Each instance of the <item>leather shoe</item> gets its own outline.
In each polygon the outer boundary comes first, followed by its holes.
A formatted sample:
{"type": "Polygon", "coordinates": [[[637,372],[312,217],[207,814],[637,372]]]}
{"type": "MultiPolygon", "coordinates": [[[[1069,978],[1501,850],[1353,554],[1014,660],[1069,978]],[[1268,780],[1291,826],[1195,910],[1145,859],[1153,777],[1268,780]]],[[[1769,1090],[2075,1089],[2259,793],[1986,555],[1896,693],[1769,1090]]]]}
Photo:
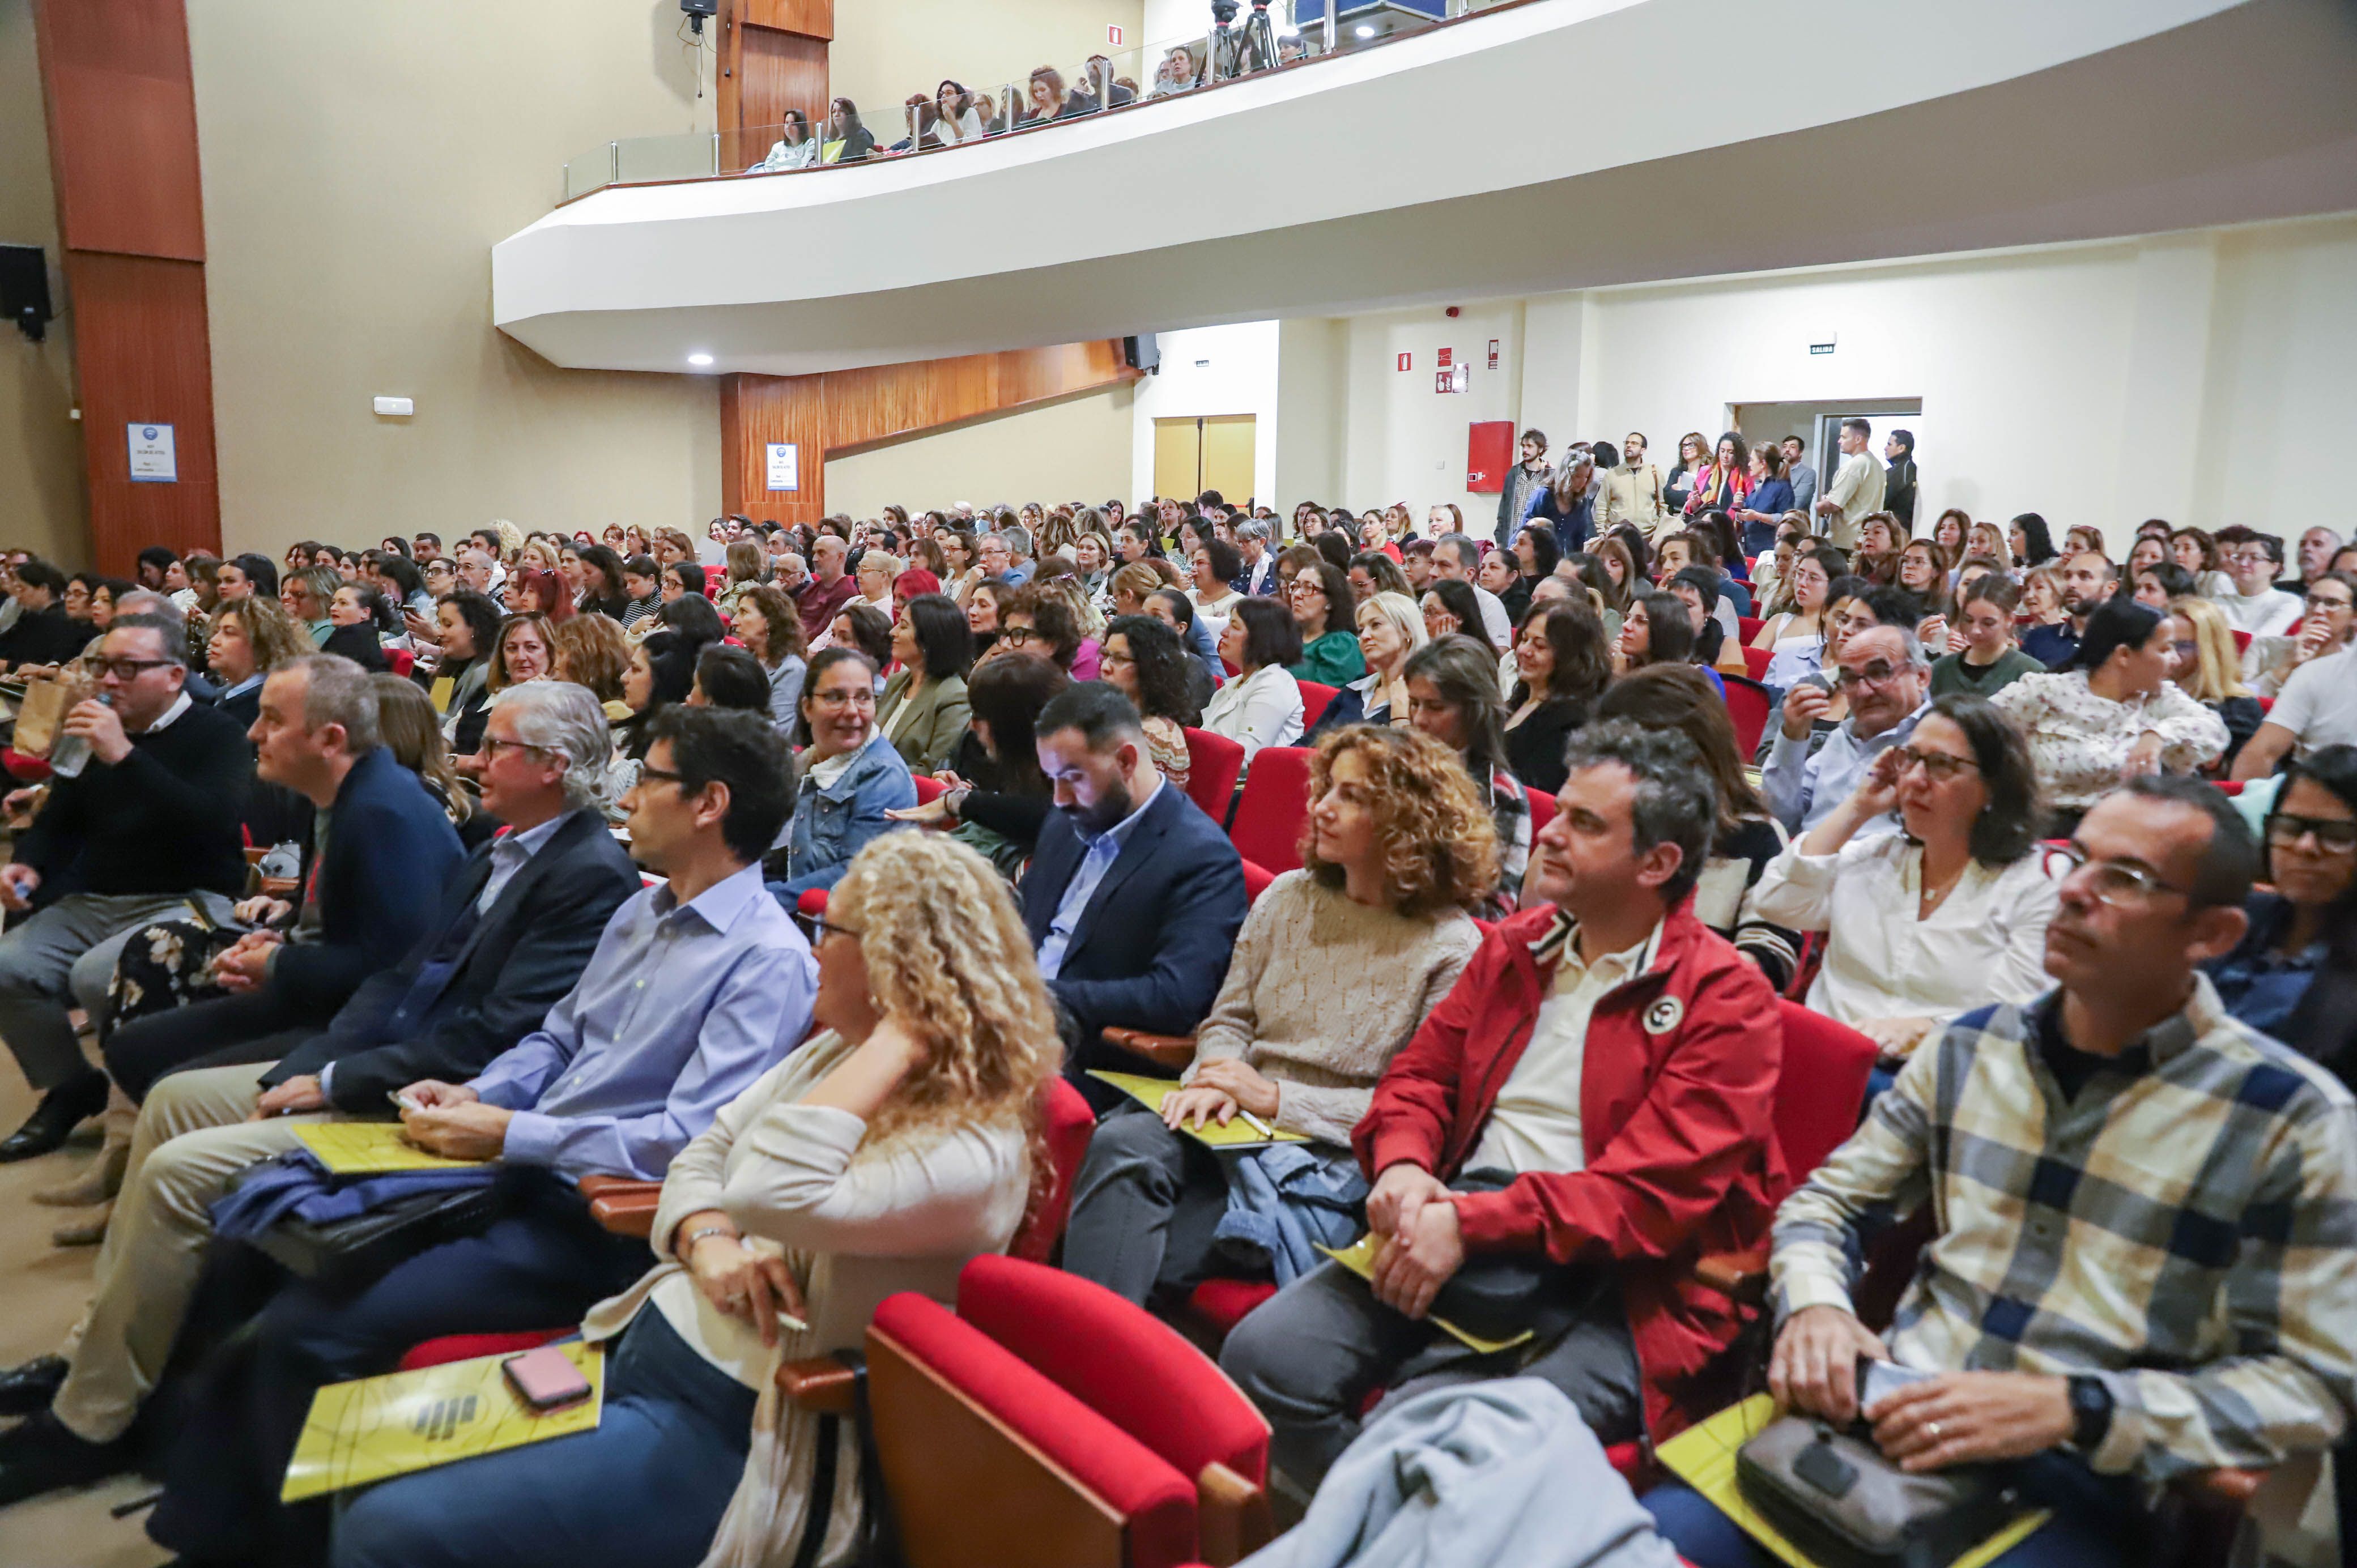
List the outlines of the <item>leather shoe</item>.
{"type": "Polygon", "coordinates": [[[70,1365],[64,1357],[48,1354],[0,1372],[0,1417],[24,1417],[47,1410],[69,1372],[70,1365]]]}
{"type": "Polygon", "coordinates": [[[75,1435],[44,1410],[0,1438],[0,1508],[59,1489],[89,1486],[135,1467],[136,1458],[133,1444],[126,1439],[94,1444],[75,1435]]]}
{"type": "Polygon", "coordinates": [[[15,1162],[48,1154],[62,1146],[79,1123],[104,1110],[107,1099],[107,1079],[94,1071],[48,1091],[22,1126],[0,1144],[0,1163],[15,1162]]]}

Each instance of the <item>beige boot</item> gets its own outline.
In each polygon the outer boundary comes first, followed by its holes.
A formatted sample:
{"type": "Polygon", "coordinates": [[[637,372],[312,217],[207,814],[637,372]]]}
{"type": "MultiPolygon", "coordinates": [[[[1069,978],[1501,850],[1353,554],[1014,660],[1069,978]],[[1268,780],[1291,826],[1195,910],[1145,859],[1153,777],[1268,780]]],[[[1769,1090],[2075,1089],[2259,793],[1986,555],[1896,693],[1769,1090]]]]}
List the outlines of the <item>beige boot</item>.
{"type": "Polygon", "coordinates": [[[52,1231],[53,1245],[61,1248],[76,1248],[100,1245],[104,1239],[114,1204],[111,1199],[78,1218],[66,1221],[52,1231]]]}
{"type": "Polygon", "coordinates": [[[138,1110],[119,1089],[111,1087],[109,1104],[103,1115],[104,1143],[98,1155],[74,1179],[31,1194],[34,1202],[47,1206],[81,1208],[110,1202],[119,1191],[124,1175],[138,1110]]]}

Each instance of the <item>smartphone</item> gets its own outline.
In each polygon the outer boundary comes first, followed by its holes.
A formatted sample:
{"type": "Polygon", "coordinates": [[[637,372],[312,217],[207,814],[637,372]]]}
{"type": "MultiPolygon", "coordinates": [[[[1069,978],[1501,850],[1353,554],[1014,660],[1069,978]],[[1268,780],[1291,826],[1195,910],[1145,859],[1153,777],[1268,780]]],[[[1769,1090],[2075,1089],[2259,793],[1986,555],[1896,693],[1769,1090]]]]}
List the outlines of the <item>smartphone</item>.
{"type": "Polygon", "coordinates": [[[557,1345],[550,1344],[503,1360],[502,1369],[508,1382],[526,1406],[536,1412],[547,1412],[577,1403],[590,1396],[591,1386],[587,1379],[557,1345]]]}
{"type": "Polygon", "coordinates": [[[1793,689],[1811,687],[1830,694],[1833,690],[1833,682],[1821,672],[1812,672],[1798,679],[1794,683],[1793,689]]]}

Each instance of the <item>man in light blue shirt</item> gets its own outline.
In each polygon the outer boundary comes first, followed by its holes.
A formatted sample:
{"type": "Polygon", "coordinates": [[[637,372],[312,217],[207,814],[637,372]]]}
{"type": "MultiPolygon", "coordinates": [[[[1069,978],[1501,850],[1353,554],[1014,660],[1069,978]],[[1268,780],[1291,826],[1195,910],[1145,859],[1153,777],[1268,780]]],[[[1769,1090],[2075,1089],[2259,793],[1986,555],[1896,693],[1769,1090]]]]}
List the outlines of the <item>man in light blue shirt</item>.
{"type": "Polygon", "coordinates": [[[1813,755],[1808,748],[1813,722],[1830,704],[1830,693],[1812,682],[1795,686],[1784,697],[1782,722],[1762,770],[1762,792],[1771,812],[1795,835],[1813,827],[1851,794],[1863,773],[1883,751],[1907,741],[1926,708],[1930,672],[1922,648],[1911,630],[1878,625],[1847,636],[1830,674],[1848,699],[1850,713],[1813,755]]]}
{"type": "Polygon", "coordinates": [[[1075,811],[1070,815],[1085,845],[1082,860],[1059,901],[1048,932],[1038,950],[1039,965],[1044,980],[1059,979],[1066,950],[1084,911],[1156,795],[1167,786],[1157,772],[1147,768],[1140,776],[1147,787],[1142,795],[1121,794],[1117,801],[1107,801],[1092,811],[1075,811]],[[1101,826],[1103,816],[1115,809],[1128,811],[1109,826],[1101,826]]]}
{"type": "Polygon", "coordinates": [[[258,1558],[298,1524],[276,1505],[280,1481],[318,1386],[391,1370],[409,1347],[447,1333],[518,1331],[574,1324],[593,1303],[624,1287],[649,1264],[646,1242],[604,1231],[575,1185],[585,1175],[660,1179],[677,1151],[709,1125],[716,1112],[801,1042],[811,1022],[817,971],[808,945],[762,885],[759,862],[790,810],[791,756],[765,715],[681,704],[660,715],[638,783],[624,799],[634,857],[669,880],[628,900],[609,921],[582,978],[534,1031],[465,1085],[422,1081],[400,1092],[408,1139],[433,1154],[500,1162],[490,1224],[414,1254],[357,1293],[304,1280],[289,1283],[257,1317],[241,1376],[204,1378],[189,1431],[205,1436],[175,1450],[167,1494],[150,1532],[183,1555],[207,1561],[258,1558]]]}

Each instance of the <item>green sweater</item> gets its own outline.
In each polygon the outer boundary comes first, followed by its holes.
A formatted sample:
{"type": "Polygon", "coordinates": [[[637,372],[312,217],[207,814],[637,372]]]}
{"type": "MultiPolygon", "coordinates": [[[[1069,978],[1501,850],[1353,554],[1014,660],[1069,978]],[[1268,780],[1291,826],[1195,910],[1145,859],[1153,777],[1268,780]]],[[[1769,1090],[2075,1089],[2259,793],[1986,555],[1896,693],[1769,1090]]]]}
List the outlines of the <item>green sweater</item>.
{"type": "Polygon", "coordinates": [[[1342,686],[1363,676],[1367,671],[1355,635],[1338,630],[1321,635],[1305,647],[1301,660],[1286,668],[1295,679],[1336,687],[1342,686]]]}
{"type": "Polygon", "coordinates": [[[1989,697],[2024,675],[2046,672],[2046,665],[2017,648],[2008,650],[1997,661],[1986,667],[1967,665],[1962,653],[1950,654],[1937,660],[1931,670],[1930,693],[1932,697],[1960,693],[1989,697]]]}

